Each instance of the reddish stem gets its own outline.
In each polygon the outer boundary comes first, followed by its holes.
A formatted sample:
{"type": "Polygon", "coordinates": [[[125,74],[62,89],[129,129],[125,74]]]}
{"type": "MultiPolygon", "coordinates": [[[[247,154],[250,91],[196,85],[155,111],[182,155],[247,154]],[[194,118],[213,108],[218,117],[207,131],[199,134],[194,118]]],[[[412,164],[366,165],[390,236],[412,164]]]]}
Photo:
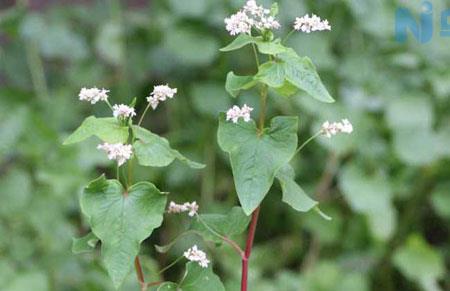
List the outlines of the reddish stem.
{"type": "Polygon", "coordinates": [[[249,259],[251,254],[255,233],[258,219],[260,208],[256,208],[252,214],[252,216],[249,228],[244,255],[242,259],[242,270],[241,287],[241,291],[247,291],[248,281],[248,267],[249,259]]]}
{"type": "Polygon", "coordinates": [[[146,285],[144,275],[140,261],[139,257],[137,255],[135,258],[135,263],[134,261],[137,277],[137,278],[141,286],[141,290],[146,290],[146,285]]]}

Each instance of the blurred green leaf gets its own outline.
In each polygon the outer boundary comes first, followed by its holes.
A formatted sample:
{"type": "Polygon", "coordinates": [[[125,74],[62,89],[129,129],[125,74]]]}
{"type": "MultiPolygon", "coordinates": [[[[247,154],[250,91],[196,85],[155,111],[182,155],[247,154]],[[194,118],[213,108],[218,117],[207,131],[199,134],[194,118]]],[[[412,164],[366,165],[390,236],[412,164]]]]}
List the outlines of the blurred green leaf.
{"type": "Polygon", "coordinates": [[[199,219],[194,220],[191,225],[190,229],[197,231],[202,235],[205,239],[213,241],[217,243],[223,243],[222,239],[213,234],[207,227],[210,228],[214,231],[221,235],[229,238],[235,235],[243,233],[247,228],[250,221],[250,217],[246,215],[240,207],[234,207],[226,214],[201,214],[199,219]],[[206,223],[207,226],[206,228],[203,223],[206,223]]]}
{"type": "Polygon", "coordinates": [[[393,262],[398,269],[409,279],[418,283],[427,291],[435,291],[440,290],[437,283],[437,280],[443,277],[445,273],[445,266],[442,257],[439,256],[439,253],[432,248],[418,235],[411,235],[403,246],[395,251],[393,258],[393,262]]]}
{"type": "Polygon", "coordinates": [[[434,208],[437,214],[445,218],[450,219],[450,183],[443,183],[438,185],[431,195],[431,201],[434,208]]]}

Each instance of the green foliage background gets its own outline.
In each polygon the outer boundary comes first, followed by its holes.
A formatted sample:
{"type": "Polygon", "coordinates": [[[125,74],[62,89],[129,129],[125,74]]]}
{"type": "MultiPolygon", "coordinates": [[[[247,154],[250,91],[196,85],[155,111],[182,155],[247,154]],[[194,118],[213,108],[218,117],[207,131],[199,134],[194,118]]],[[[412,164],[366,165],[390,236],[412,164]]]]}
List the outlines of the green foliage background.
{"type": "MultiPolygon", "coordinates": [[[[165,170],[136,168],[136,177],[153,181],[175,201],[198,200],[202,212],[225,212],[237,203],[229,162],[216,143],[217,116],[234,102],[224,89],[225,74],[231,70],[240,75],[255,73],[256,69],[250,48],[239,52],[219,53],[218,49],[231,41],[224,28],[223,19],[243,5],[243,0],[152,0],[137,8],[106,0],[79,4],[55,4],[30,10],[22,0],[15,6],[3,7],[0,14],[0,290],[112,290],[112,284],[100,264],[98,253],[75,255],[71,253],[72,237],[79,237],[88,231],[86,220],[81,215],[78,200],[82,187],[102,173],[113,174],[112,164],[95,147],[98,141],[93,138],[78,145],[63,148],[62,141],[87,115],[108,116],[108,108],[79,102],[77,97],[80,87],[100,86],[110,89],[113,103],[128,103],[136,95],[138,111],[142,111],[146,104],[145,98],[156,84],[167,83],[179,89],[177,96],[153,112],[144,124],[154,132],[165,135],[176,148],[208,166],[205,170],[191,170],[178,161],[165,170]]],[[[450,290],[450,158],[450,39],[439,37],[440,17],[435,17],[435,33],[431,43],[420,45],[412,36],[405,45],[394,41],[394,14],[398,5],[406,6],[416,13],[420,12],[420,1],[317,1],[279,0],[283,29],[288,29],[295,17],[312,11],[331,21],[332,32],[294,35],[289,42],[301,55],[308,55],[317,66],[326,85],[337,102],[331,105],[320,103],[301,94],[286,99],[270,92],[268,116],[285,115],[299,116],[300,122],[299,137],[305,141],[324,120],[350,119],[355,127],[354,135],[318,140],[292,162],[297,174],[296,180],[333,219],[330,223],[314,213],[300,214],[280,201],[281,190],[278,183],[264,201],[251,264],[251,290],[363,291],[368,290],[450,290]]],[[[206,249],[228,290],[238,290],[240,262],[229,247],[215,248],[190,235],[178,242],[168,254],[158,254],[152,245],[165,245],[189,224],[188,218],[168,217],[162,228],[154,233],[141,251],[148,280],[156,280],[155,271],[158,265],[164,266],[196,242],[206,249]]],[[[259,112],[256,94],[246,94],[235,101],[255,107],[254,116],[259,112]]],[[[122,290],[138,290],[136,279],[131,273],[122,290]]],[[[444,1],[433,1],[435,15],[450,4],[444,1]]],[[[176,279],[182,269],[167,272],[166,279],[176,279]]]]}

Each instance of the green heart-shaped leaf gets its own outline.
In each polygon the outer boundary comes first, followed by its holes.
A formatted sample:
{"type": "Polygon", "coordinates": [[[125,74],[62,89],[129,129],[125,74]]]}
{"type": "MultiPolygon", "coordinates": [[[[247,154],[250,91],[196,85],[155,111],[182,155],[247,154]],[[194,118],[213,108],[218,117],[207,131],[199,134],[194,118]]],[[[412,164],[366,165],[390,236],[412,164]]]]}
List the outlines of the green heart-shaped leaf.
{"type": "Polygon", "coordinates": [[[121,126],[116,118],[97,118],[94,116],[90,116],[84,120],[82,124],[65,140],[63,144],[66,145],[80,142],[92,136],[96,136],[103,141],[110,143],[125,143],[128,139],[129,131],[127,126],[121,126]]]}
{"type": "Polygon", "coordinates": [[[161,167],[167,166],[177,159],[192,168],[197,169],[205,168],[205,165],[193,161],[187,158],[177,151],[171,148],[169,143],[166,139],[143,128],[138,126],[133,126],[132,128],[137,141],[133,145],[135,154],[140,165],[144,166],[161,167]]]}
{"type": "Polygon", "coordinates": [[[262,133],[259,133],[253,120],[249,122],[245,122],[241,120],[236,124],[225,121],[225,115],[221,114],[219,121],[218,138],[218,142],[222,150],[229,153],[237,193],[244,212],[249,216],[258,205],[259,205],[269,190],[273,182],[275,175],[279,169],[291,159],[295,152],[297,144],[298,117],[276,117],[272,119],[270,127],[264,129],[262,133]]]}
{"type": "Polygon", "coordinates": [[[116,288],[120,286],[131,269],[135,256],[139,253],[140,244],[143,240],[150,236],[153,230],[161,225],[166,203],[166,196],[159,191],[154,185],[148,182],[140,182],[132,186],[126,191],[118,180],[107,180],[103,176],[91,182],[84,190],[80,201],[82,212],[88,217],[92,232],[102,241],[101,253],[106,268],[116,288]]]}

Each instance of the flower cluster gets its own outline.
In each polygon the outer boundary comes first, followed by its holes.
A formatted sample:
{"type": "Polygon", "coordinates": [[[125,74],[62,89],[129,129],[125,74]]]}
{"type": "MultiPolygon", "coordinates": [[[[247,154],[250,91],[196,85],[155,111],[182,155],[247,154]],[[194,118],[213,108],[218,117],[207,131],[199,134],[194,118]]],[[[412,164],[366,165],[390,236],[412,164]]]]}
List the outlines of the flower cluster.
{"type": "Polygon", "coordinates": [[[109,90],[95,88],[82,88],[79,94],[79,100],[83,101],[87,101],[93,104],[97,103],[99,101],[107,101],[108,97],[107,93],[109,93],[109,90]]]}
{"type": "Polygon", "coordinates": [[[169,206],[167,212],[170,213],[177,213],[188,212],[188,214],[191,218],[192,217],[197,214],[199,207],[196,201],[190,202],[192,203],[187,202],[183,204],[176,204],[175,202],[171,201],[169,204],[169,206]]]}
{"type": "Polygon", "coordinates": [[[270,10],[266,9],[262,6],[258,5],[255,0],[248,0],[242,9],[236,13],[225,19],[226,29],[231,35],[237,35],[243,33],[250,34],[252,27],[261,30],[268,29],[268,30],[280,28],[280,24],[274,17],[270,15],[270,10]]]}
{"type": "Polygon", "coordinates": [[[345,133],[349,134],[353,132],[353,128],[352,124],[347,120],[349,119],[344,119],[340,122],[335,122],[331,123],[328,121],[324,122],[321,128],[321,133],[327,137],[330,138],[334,135],[338,134],[339,133],[345,133]]]}
{"type": "Polygon", "coordinates": [[[171,88],[167,85],[156,85],[158,86],[154,86],[154,89],[152,93],[149,94],[151,95],[147,97],[147,100],[150,104],[153,109],[154,109],[158,106],[159,102],[164,101],[168,98],[173,98],[176,93],[177,93],[177,89],[175,88],[171,88]]]}
{"type": "Polygon", "coordinates": [[[237,123],[239,119],[239,118],[243,118],[244,121],[247,122],[251,120],[250,114],[253,109],[245,104],[244,105],[242,108],[242,109],[235,105],[227,111],[227,115],[226,120],[228,121],[232,120],[233,123],[237,123]]]}
{"type": "Polygon", "coordinates": [[[127,160],[131,158],[132,154],[132,146],[130,145],[123,144],[119,143],[115,144],[104,143],[97,146],[97,149],[103,150],[107,153],[108,157],[108,159],[112,160],[116,160],[119,166],[123,165],[127,160]]]}
{"type": "Polygon", "coordinates": [[[301,17],[297,17],[294,24],[294,28],[295,30],[304,32],[308,33],[316,31],[331,30],[331,26],[329,25],[328,20],[321,20],[321,18],[314,14],[313,13],[311,17],[307,14],[305,16],[301,17]]]}
{"type": "Polygon", "coordinates": [[[136,114],[134,108],[123,104],[117,105],[117,104],[113,106],[113,113],[114,117],[118,118],[122,118],[124,119],[135,116],[136,114]]]}
{"type": "Polygon", "coordinates": [[[207,258],[206,255],[206,253],[198,249],[196,245],[193,246],[193,247],[184,252],[184,255],[189,261],[196,262],[202,267],[205,268],[207,268],[210,262],[207,258]]]}

